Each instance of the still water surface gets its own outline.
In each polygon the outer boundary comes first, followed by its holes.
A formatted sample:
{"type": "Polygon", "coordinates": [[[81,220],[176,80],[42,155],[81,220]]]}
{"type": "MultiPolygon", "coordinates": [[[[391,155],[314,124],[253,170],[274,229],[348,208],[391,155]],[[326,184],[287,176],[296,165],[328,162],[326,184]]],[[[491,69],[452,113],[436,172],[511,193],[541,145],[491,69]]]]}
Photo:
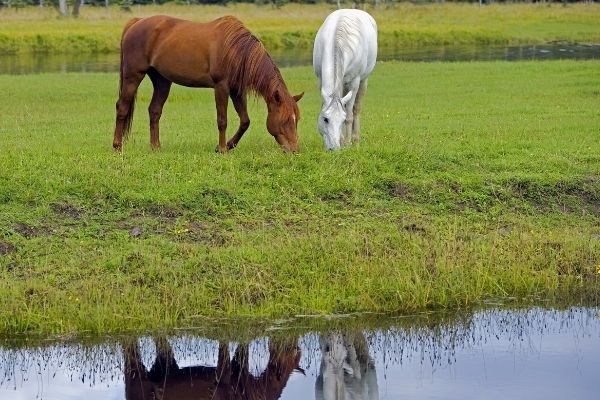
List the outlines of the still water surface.
{"type": "MultiPolygon", "coordinates": [[[[431,62],[436,61],[491,61],[500,60],[509,61],[532,60],[571,59],[600,59],[600,44],[551,44],[547,45],[513,46],[439,46],[411,48],[384,49],[380,50],[378,59],[382,61],[394,60],[431,62]]],[[[93,54],[77,55],[28,54],[24,55],[0,55],[0,74],[25,74],[51,72],[117,72],[119,67],[119,54],[93,54]]],[[[312,61],[312,54],[310,50],[299,51],[288,50],[270,53],[279,66],[311,65],[312,61]]]]}
{"type": "Polygon", "coordinates": [[[220,338],[200,335],[190,330],[176,335],[130,338],[86,339],[80,342],[65,341],[31,342],[24,347],[13,340],[5,340],[0,347],[0,398],[5,399],[265,399],[344,399],[351,400],[400,399],[598,399],[598,373],[600,369],[600,321],[598,308],[574,308],[563,310],[533,308],[524,310],[489,309],[463,315],[422,314],[410,317],[382,318],[370,316],[325,320],[306,317],[274,323],[251,340],[241,339],[249,330],[231,329],[220,338]]]}

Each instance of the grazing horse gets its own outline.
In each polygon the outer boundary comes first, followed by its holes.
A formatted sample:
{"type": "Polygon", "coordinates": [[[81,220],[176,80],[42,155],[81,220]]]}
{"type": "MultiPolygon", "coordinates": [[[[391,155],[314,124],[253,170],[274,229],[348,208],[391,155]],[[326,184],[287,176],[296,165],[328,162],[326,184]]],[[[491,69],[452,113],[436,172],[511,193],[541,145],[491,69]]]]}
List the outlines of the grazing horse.
{"type": "Polygon", "coordinates": [[[216,150],[222,153],[235,147],[249,126],[246,95],[249,90],[264,98],[268,108],[267,129],[285,151],[298,151],[297,126],[300,115],[297,103],[303,95],[291,96],[277,67],[261,43],[239,20],[232,16],[225,16],[208,23],[197,23],[160,15],[142,19],[136,18],[129,20],[124,29],[121,42],[121,54],[119,98],[116,104],[116,122],[113,147],[119,151],[122,147],[122,141],[130,131],[137,88],[146,74],[150,77],[154,90],[149,107],[151,147],[157,150],[160,146],[159,133],[159,120],[173,82],[184,86],[214,88],[219,136],[219,143],[216,150]],[[233,137],[226,143],[227,109],[229,96],[240,119],[239,128],[233,137]]]}
{"type": "Polygon", "coordinates": [[[268,364],[260,376],[256,377],[250,373],[248,363],[249,357],[247,345],[239,345],[231,360],[227,343],[219,343],[217,367],[202,366],[178,367],[172,350],[165,337],[157,339],[157,356],[150,370],[146,369],[142,361],[137,341],[124,344],[123,348],[124,354],[125,396],[126,400],[185,400],[200,399],[223,400],[275,400],[279,399],[293,371],[297,370],[303,373],[299,366],[300,352],[295,342],[270,344],[268,364]]]}
{"type": "Polygon", "coordinates": [[[318,129],[323,137],[327,150],[334,150],[359,140],[360,123],[359,118],[361,99],[366,91],[368,78],[376,63],[377,51],[377,26],[375,20],[366,12],[353,9],[343,9],[332,12],[326,19],[316,35],[313,53],[313,65],[315,73],[320,80],[322,104],[321,112],[318,118],[318,129]]]}

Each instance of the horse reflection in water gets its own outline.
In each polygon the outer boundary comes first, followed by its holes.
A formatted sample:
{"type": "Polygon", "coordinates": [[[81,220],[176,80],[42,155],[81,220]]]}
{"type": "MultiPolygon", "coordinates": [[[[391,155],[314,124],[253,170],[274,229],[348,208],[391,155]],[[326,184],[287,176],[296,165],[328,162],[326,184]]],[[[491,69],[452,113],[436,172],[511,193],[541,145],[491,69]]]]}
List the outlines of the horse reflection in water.
{"type": "Polygon", "coordinates": [[[315,400],[379,400],[377,378],[374,363],[368,352],[368,345],[363,334],[359,332],[337,333],[322,334],[320,338],[320,345],[322,357],[319,374],[315,384],[315,400]]]}
{"type": "Polygon", "coordinates": [[[143,365],[137,341],[124,346],[125,364],[125,391],[127,400],[207,399],[220,400],[274,400],[279,398],[292,372],[296,369],[303,372],[299,367],[300,352],[295,341],[269,346],[269,360],[264,372],[258,377],[253,376],[249,370],[248,345],[239,345],[231,361],[228,344],[219,343],[217,367],[197,366],[179,368],[172,350],[166,338],[156,340],[157,356],[149,372],[143,365]]]}

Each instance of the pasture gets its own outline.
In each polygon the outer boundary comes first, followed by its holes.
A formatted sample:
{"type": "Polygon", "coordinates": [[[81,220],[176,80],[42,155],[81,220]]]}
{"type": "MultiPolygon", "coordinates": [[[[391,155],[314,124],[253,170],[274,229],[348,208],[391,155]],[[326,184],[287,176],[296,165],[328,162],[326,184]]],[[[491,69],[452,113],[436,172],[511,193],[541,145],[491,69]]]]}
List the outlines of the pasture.
{"type": "MultiPolygon", "coordinates": [[[[283,154],[265,128],[265,101],[249,101],[251,126],[237,148],[225,156],[213,153],[217,139],[213,90],[174,87],[161,119],[161,151],[150,150],[147,108],[152,91],[147,79],[140,88],[131,138],[120,155],[111,147],[118,76],[114,74],[48,74],[0,77],[0,302],[0,333],[101,333],[195,325],[207,317],[242,316],[265,317],[369,311],[409,312],[429,308],[467,307],[500,297],[530,299],[572,298],[574,302],[597,294],[600,253],[600,163],[599,62],[554,61],[506,63],[377,63],[362,107],[362,142],[341,152],[325,152],[315,124],[320,105],[317,83],[310,66],[281,69],[291,92],[307,91],[300,104],[300,154],[283,154]]],[[[229,137],[238,125],[234,110],[229,107],[229,137]]]]}

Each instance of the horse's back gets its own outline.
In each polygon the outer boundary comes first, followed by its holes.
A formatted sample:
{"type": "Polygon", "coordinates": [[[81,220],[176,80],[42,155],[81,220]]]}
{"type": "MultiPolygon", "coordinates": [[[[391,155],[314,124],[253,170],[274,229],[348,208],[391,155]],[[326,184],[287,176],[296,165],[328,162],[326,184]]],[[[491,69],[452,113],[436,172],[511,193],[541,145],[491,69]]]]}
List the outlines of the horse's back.
{"type": "Polygon", "coordinates": [[[165,15],[156,15],[144,18],[134,18],[126,23],[123,33],[123,41],[135,41],[139,44],[146,47],[157,43],[151,43],[160,39],[165,40],[176,35],[178,40],[184,41],[202,36],[206,40],[212,39],[223,35],[224,26],[243,26],[240,20],[233,16],[224,16],[208,22],[203,23],[186,20],[165,15]]]}
{"type": "Polygon", "coordinates": [[[124,28],[121,47],[126,60],[141,63],[142,59],[148,63],[151,53],[155,50],[157,43],[157,39],[162,35],[167,34],[177,25],[183,21],[178,19],[163,15],[157,15],[140,19],[134,18],[127,22],[124,28]]]}
{"type": "Polygon", "coordinates": [[[186,86],[201,87],[213,87],[215,83],[214,79],[214,68],[219,58],[217,54],[221,46],[222,37],[218,25],[222,18],[206,23],[199,23],[163,15],[157,15],[142,19],[134,23],[123,35],[122,48],[125,63],[140,71],[146,71],[149,67],[153,68],[170,81],[186,86]]]}
{"type": "Polygon", "coordinates": [[[329,53],[329,49],[336,49],[341,52],[347,70],[352,71],[366,77],[374,69],[377,53],[377,25],[372,16],[362,10],[350,9],[339,9],[328,15],[318,32],[315,41],[313,55],[313,65],[316,73],[320,78],[322,65],[327,62],[326,58],[334,58],[333,53],[329,53]]]}
{"type": "Polygon", "coordinates": [[[134,18],[128,21],[125,26],[123,32],[123,42],[135,42],[145,45],[153,33],[167,31],[174,26],[185,21],[180,19],[175,18],[164,15],[156,15],[151,17],[141,18],[134,18]]]}

